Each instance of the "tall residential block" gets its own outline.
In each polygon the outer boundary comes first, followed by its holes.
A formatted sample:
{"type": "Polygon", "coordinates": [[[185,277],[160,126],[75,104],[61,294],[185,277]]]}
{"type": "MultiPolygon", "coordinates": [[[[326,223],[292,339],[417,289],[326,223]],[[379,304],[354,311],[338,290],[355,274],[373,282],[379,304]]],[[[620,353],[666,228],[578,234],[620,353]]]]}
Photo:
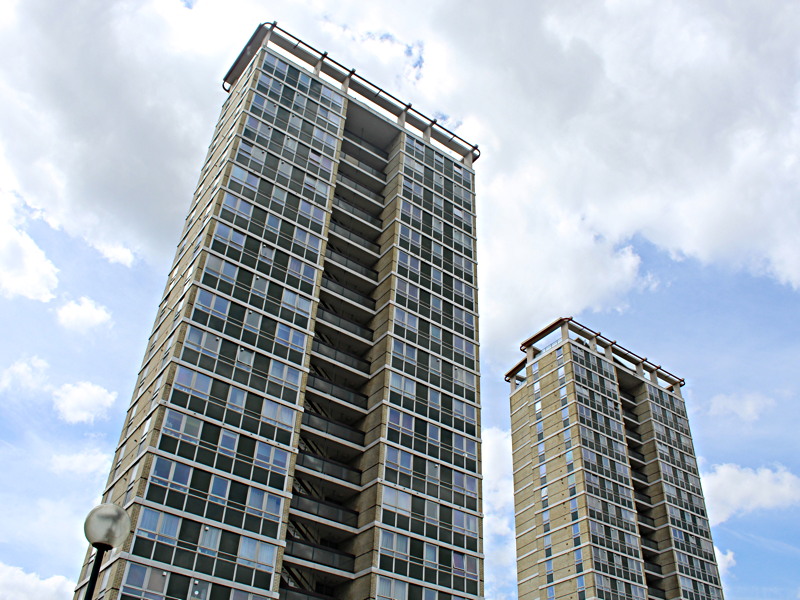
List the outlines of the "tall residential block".
{"type": "Polygon", "coordinates": [[[519,600],[673,600],[722,600],[723,596],[685,405],[680,393],[684,380],[571,319],[563,317],[521,344],[525,358],[509,371],[514,480],[519,600]]]}
{"type": "MultiPolygon", "coordinates": [[[[273,24],[259,26],[223,81],[227,95],[182,234],[117,450],[103,500],[123,505],[133,519],[133,534],[102,566],[99,597],[107,599],[289,600],[334,599],[455,600],[482,596],[481,488],[473,161],[478,148],[273,24]]],[[[88,572],[85,564],[76,595],[82,596],[88,572]]]]}

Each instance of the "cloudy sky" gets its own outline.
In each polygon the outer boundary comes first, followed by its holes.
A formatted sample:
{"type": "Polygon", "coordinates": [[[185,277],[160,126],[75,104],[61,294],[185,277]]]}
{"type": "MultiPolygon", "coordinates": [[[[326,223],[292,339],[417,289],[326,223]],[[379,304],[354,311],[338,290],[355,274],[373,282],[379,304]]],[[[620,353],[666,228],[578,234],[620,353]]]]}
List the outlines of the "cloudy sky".
{"type": "Polygon", "coordinates": [[[557,317],[569,315],[685,378],[687,399],[728,600],[800,598],[800,492],[798,295],[800,288],[800,4],[788,1],[609,0],[605,2],[436,0],[377,1],[111,0],[7,0],[0,4],[0,243],[0,303],[4,338],[0,348],[0,598],[67,600],[85,550],[81,528],[84,515],[99,498],[178,235],[224,95],[220,80],[259,22],[277,20],[281,26],[480,145],[482,156],[477,163],[484,431],[487,599],[516,598],[506,385],[501,376],[519,358],[518,343],[557,317]]]}

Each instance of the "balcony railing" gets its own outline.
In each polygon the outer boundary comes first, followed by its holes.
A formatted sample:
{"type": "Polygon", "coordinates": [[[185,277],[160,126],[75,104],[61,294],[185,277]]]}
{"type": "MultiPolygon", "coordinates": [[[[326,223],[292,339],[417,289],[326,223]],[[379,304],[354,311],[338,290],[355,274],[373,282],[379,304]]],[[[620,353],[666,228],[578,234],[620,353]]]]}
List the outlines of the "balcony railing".
{"type": "Polygon", "coordinates": [[[334,196],[333,204],[348,213],[363,220],[377,228],[381,228],[382,224],[381,220],[373,216],[369,213],[359,208],[354,206],[338,196],[334,196]]]}
{"type": "Polygon", "coordinates": [[[351,132],[345,129],[343,133],[345,138],[354,143],[361,146],[384,159],[384,160],[388,160],[388,154],[383,150],[351,132]]]}
{"type": "Polygon", "coordinates": [[[645,462],[645,456],[641,453],[637,451],[630,448],[628,448],[628,453],[631,459],[633,459],[643,463],[645,462]]]}
{"type": "Polygon", "coordinates": [[[625,430],[626,436],[627,436],[638,442],[642,442],[642,436],[636,432],[626,427],[625,430]]]}
{"type": "Polygon", "coordinates": [[[382,182],[386,182],[386,176],[383,172],[378,170],[348,154],[342,151],[342,157],[343,161],[358,167],[377,179],[382,182]]]}
{"type": "Polygon", "coordinates": [[[652,587],[648,587],[648,597],[656,598],[658,600],[666,600],[666,593],[660,589],[652,587]]]}
{"type": "Polygon", "coordinates": [[[364,266],[357,262],[347,258],[337,252],[333,252],[329,247],[326,251],[326,257],[334,262],[346,267],[351,270],[377,283],[377,272],[370,268],[364,266]]]}
{"type": "Polygon", "coordinates": [[[650,528],[655,528],[655,522],[652,518],[639,514],[637,516],[637,520],[640,525],[644,525],[650,528]]]}
{"type": "Polygon", "coordinates": [[[363,185],[337,171],[336,181],[343,184],[369,199],[382,206],[384,200],[382,196],[363,185]]]}
{"type": "Polygon", "coordinates": [[[375,307],[375,301],[368,297],[358,293],[335,282],[323,276],[322,281],[322,287],[342,296],[358,304],[371,311],[374,311],[375,307]]]}
{"type": "Polygon", "coordinates": [[[333,313],[322,308],[318,308],[317,313],[317,317],[324,321],[368,340],[371,340],[372,336],[372,331],[353,322],[343,318],[333,313]]]}
{"type": "Polygon", "coordinates": [[[354,567],[354,556],[331,549],[326,547],[314,545],[298,540],[287,540],[285,555],[333,568],[353,573],[354,567]]]}
{"type": "Polygon", "coordinates": [[[642,536],[641,541],[643,546],[655,551],[659,551],[659,547],[658,543],[653,541],[648,538],[642,536]]]}
{"type": "Polygon", "coordinates": [[[351,428],[310,413],[304,411],[302,419],[302,423],[311,428],[331,435],[357,445],[363,445],[364,441],[364,434],[360,431],[351,428]]]}
{"type": "Polygon", "coordinates": [[[341,236],[366,249],[377,254],[380,250],[380,247],[362,236],[354,232],[338,223],[331,221],[330,226],[330,230],[341,236]]]}
{"type": "Polygon", "coordinates": [[[322,457],[301,452],[298,456],[296,465],[342,480],[355,485],[360,485],[361,475],[359,471],[348,466],[330,460],[322,457]]]}
{"type": "Polygon", "coordinates": [[[646,561],[644,563],[645,570],[651,573],[662,575],[662,569],[659,565],[646,561]]]}
{"type": "Polygon", "coordinates": [[[291,501],[291,507],[308,514],[346,525],[355,528],[358,524],[358,514],[354,511],[326,502],[322,501],[306,496],[294,494],[291,501]]]}
{"type": "Polygon", "coordinates": [[[633,421],[638,423],[638,417],[632,411],[625,409],[623,409],[623,415],[629,419],[633,421]]]}
{"type": "Polygon", "coordinates": [[[351,404],[359,408],[367,409],[367,397],[352,391],[321,378],[314,375],[309,375],[307,381],[307,388],[323,393],[351,404]]]}
{"type": "Polygon", "coordinates": [[[336,600],[329,596],[309,591],[282,585],[279,589],[279,598],[282,600],[336,600]]]}
{"type": "Polygon", "coordinates": [[[361,372],[365,375],[369,375],[370,365],[366,361],[322,343],[315,339],[312,344],[312,351],[348,366],[361,372]]]}

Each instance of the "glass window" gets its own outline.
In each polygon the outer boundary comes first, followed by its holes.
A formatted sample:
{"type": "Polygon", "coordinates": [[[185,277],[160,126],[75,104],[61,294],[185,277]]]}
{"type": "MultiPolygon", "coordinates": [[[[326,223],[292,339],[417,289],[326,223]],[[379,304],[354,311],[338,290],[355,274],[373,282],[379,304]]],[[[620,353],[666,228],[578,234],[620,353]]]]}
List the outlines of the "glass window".
{"type": "Polygon", "coordinates": [[[188,485],[192,470],[190,466],[161,457],[157,457],[155,463],[151,477],[152,482],[184,492],[188,492],[188,485]]]}
{"type": "Polygon", "coordinates": [[[390,446],[386,451],[386,466],[399,471],[410,475],[412,472],[412,455],[409,453],[390,446]]]}
{"type": "Polygon", "coordinates": [[[419,301],[419,288],[415,285],[407,281],[402,279],[397,279],[397,295],[402,296],[414,301],[419,301]]]}
{"type": "Polygon", "coordinates": [[[276,555],[276,547],[271,544],[247,537],[241,536],[237,561],[240,564],[262,570],[272,570],[276,555]]]}
{"type": "Polygon", "coordinates": [[[256,450],[254,460],[255,464],[276,472],[285,474],[287,470],[288,460],[288,452],[260,441],[256,442],[256,450]]]}
{"type": "Polygon", "coordinates": [[[410,331],[417,332],[419,320],[417,316],[410,313],[396,306],[395,311],[395,317],[396,323],[403,326],[410,331]]]}
{"type": "Polygon", "coordinates": [[[148,508],[143,508],[139,520],[139,527],[137,531],[137,535],[172,545],[176,545],[178,532],[181,520],[179,517],[148,508]]]}
{"type": "Polygon", "coordinates": [[[405,582],[396,580],[383,576],[379,576],[378,583],[377,600],[407,600],[408,596],[408,584],[405,582]]]}
{"type": "Polygon", "coordinates": [[[238,267],[213,255],[208,255],[205,267],[205,271],[217,278],[232,284],[235,282],[238,271],[238,267]]]}
{"type": "Polygon", "coordinates": [[[402,514],[411,515],[411,508],[412,498],[411,494],[387,486],[384,487],[383,502],[385,507],[402,514]]]}
{"type": "Polygon", "coordinates": [[[175,437],[195,443],[199,443],[199,438],[201,426],[201,421],[196,418],[176,411],[168,408],[163,428],[165,432],[175,437]]]}

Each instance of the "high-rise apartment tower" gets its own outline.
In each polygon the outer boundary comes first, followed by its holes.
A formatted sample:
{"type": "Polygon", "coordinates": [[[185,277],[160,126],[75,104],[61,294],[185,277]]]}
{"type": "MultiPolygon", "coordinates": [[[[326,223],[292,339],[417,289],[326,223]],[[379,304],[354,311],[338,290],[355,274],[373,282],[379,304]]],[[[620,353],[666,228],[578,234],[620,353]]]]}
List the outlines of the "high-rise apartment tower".
{"type": "Polygon", "coordinates": [[[526,356],[505,377],[511,384],[511,410],[519,600],[647,600],[721,600],[723,596],[684,402],[680,395],[683,380],[568,317],[555,322],[521,344],[526,356]]]}
{"type": "MultiPolygon", "coordinates": [[[[452,600],[482,596],[482,565],[474,193],[472,164],[478,149],[274,24],[259,26],[223,81],[228,92],[178,247],[103,498],[126,507],[135,529],[128,543],[108,559],[101,574],[102,598],[230,600],[393,599],[452,600]]],[[[85,566],[77,592],[80,598],[87,574],[85,566]]]]}

